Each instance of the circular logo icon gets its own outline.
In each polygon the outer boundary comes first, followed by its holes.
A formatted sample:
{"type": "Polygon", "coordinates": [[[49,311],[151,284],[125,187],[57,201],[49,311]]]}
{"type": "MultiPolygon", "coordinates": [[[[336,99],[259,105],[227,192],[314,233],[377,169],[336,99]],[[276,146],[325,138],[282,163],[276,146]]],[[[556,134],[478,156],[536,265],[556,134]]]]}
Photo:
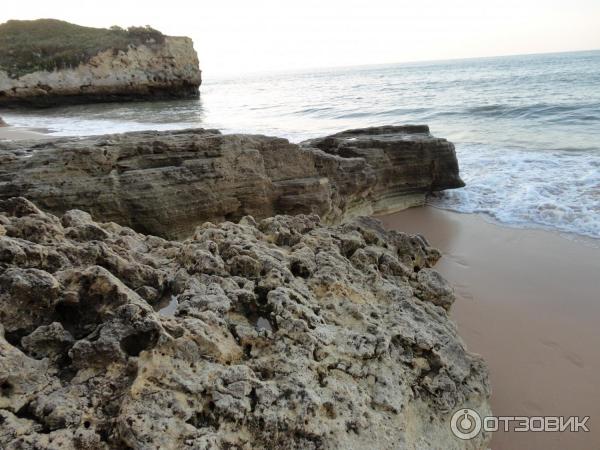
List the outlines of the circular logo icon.
{"type": "Polygon", "coordinates": [[[455,411],[451,419],[451,429],[454,435],[460,439],[465,440],[469,440],[478,435],[481,430],[482,423],[481,418],[475,410],[466,408],[455,411]]]}

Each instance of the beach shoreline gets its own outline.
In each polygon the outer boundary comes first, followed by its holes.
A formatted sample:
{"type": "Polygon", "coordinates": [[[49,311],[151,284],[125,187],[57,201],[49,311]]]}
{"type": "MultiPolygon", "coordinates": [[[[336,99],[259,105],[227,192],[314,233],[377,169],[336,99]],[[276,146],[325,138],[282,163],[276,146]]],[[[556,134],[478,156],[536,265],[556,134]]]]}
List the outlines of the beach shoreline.
{"type": "Polygon", "coordinates": [[[42,139],[50,137],[42,131],[45,130],[19,127],[8,126],[4,127],[0,127],[0,140],[19,140],[42,139]]]}
{"type": "Polygon", "coordinates": [[[509,228],[494,224],[477,215],[457,213],[426,206],[378,217],[386,228],[424,235],[444,255],[435,267],[455,288],[457,300],[451,313],[460,334],[470,350],[483,356],[490,368],[492,392],[491,404],[494,415],[513,416],[589,416],[590,433],[495,433],[492,442],[493,450],[518,448],[539,449],[588,448],[598,441],[599,431],[595,429],[600,417],[600,387],[597,383],[600,361],[596,356],[600,342],[597,327],[600,311],[597,295],[600,291],[600,249],[594,239],[569,239],[555,232],[542,230],[509,228]]]}

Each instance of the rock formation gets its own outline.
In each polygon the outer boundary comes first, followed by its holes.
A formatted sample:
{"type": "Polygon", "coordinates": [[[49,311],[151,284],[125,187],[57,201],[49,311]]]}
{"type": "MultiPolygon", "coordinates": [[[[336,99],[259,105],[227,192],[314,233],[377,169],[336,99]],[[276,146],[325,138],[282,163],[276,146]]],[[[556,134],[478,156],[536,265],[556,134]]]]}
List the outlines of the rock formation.
{"type": "MultiPolygon", "coordinates": [[[[422,237],[382,230],[374,220],[362,219],[333,227],[321,224],[317,216],[277,216],[258,221],[246,216],[238,223],[202,224],[187,241],[171,241],[144,235],[114,223],[95,223],[87,213],[75,210],[58,217],[42,212],[25,199],[12,198],[0,202],[0,447],[8,449],[338,449],[485,449],[489,435],[463,442],[450,434],[449,418],[455,408],[468,406],[489,414],[487,371],[481,359],[466,350],[446,312],[453,300],[452,291],[432,267],[440,255],[422,237]]],[[[236,153],[232,159],[259,158],[262,147],[289,145],[279,141],[237,136],[226,139],[210,134],[230,148],[246,138],[255,145],[250,155],[236,153]]],[[[208,153],[215,147],[186,139],[188,153],[208,153]]],[[[158,161],[140,149],[137,165],[146,160],[146,171],[158,161]]],[[[178,164],[194,166],[193,159],[184,159],[180,148],[178,164]]],[[[154,148],[159,159],[165,156],[159,140],[154,148]]],[[[130,155],[122,164],[132,164],[130,155]]]]}
{"type": "Polygon", "coordinates": [[[135,100],[140,99],[198,98],[201,80],[198,59],[191,39],[184,37],[168,37],[152,29],[108,30],[82,27],[54,20],[12,21],[0,26],[0,41],[3,47],[0,59],[11,59],[10,64],[0,64],[0,106],[26,105],[37,106],[48,106],[75,103],[135,100]],[[30,42],[23,35],[32,33],[37,37],[30,42]],[[24,54],[20,59],[13,55],[24,54]],[[15,48],[6,48],[13,43],[15,48]]]}
{"type": "Polygon", "coordinates": [[[191,130],[160,132],[140,132],[79,139],[60,139],[49,141],[0,143],[0,200],[22,195],[57,215],[74,208],[88,211],[99,220],[116,222],[146,233],[172,238],[189,237],[196,226],[206,221],[238,220],[245,215],[264,218],[279,214],[318,214],[327,223],[337,223],[358,216],[397,210],[423,202],[427,194],[433,191],[462,186],[453,145],[446,140],[432,137],[425,125],[354,130],[299,145],[291,144],[285,139],[254,135],[222,135],[216,130],[191,130]]]}
{"type": "Polygon", "coordinates": [[[0,127],[4,127],[8,126],[4,120],[0,117],[0,127]]]}
{"type": "Polygon", "coordinates": [[[422,204],[426,193],[465,186],[459,176],[459,169],[453,144],[444,139],[433,138],[426,125],[409,125],[407,126],[385,126],[350,130],[322,138],[307,141],[301,144],[306,147],[315,147],[327,153],[345,158],[363,158],[373,170],[375,181],[370,192],[371,212],[384,213],[422,204]]]}

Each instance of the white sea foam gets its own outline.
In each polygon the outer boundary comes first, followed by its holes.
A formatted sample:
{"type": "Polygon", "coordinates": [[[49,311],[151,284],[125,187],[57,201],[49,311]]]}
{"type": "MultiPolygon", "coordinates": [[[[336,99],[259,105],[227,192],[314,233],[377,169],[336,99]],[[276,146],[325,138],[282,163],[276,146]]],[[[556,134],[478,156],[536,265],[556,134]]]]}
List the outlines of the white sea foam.
{"type": "Polygon", "coordinates": [[[431,201],[436,206],[467,213],[484,213],[502,223],[518,226],[536,226],[600,238],[600,152],[538,151],[529,151],[521,149],[491,149],[485,146],[463,145],[458,151],[462,177],[468,186],[462,189],[447,191],[431,201]]]}

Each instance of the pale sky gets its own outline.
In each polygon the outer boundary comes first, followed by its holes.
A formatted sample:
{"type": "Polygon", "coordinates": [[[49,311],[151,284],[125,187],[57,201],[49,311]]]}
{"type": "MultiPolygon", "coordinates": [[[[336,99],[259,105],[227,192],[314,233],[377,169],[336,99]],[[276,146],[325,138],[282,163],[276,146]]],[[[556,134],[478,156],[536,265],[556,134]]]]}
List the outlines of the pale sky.
{"type": "Polygon", "coordinates": [[[148,24],[169,35],[185,35],[193,37],[205,77],[270,71],[502,55],[600,49],[600,0],[304,0],[298,1],[274,0],[142,0],[138,1],[116,0],[89,1],[55,0],[3,0],[0,10],[0,22],[12,19],[56,18],[83,25],[106,27],[113,25],[127,26],[148,24]]]}

